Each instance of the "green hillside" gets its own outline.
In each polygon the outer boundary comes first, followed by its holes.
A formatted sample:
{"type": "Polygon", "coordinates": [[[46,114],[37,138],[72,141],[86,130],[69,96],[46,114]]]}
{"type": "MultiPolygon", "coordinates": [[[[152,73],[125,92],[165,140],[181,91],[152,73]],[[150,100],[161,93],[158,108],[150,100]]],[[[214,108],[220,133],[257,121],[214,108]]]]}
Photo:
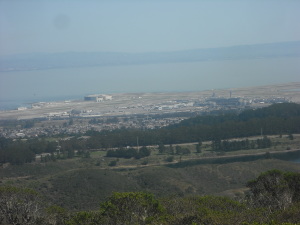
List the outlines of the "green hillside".
{"type": "Polygon", "coordinates": [[[132,169],[104,168],[94,165],[93,159],[83,161],[74,159],[40,164],[27,164],[20,166],[11,166],[1,169],[0,173],[1,181],[1,185],[13,185],[32,188],[42,193],[51,203],[73,210],[87,210],[96,209],[101,201],[103,201],[114,192],[135,191],[147,191],[153,193],[158,197],[171,196],[205,195],[210,194],[227,195],[233,197],[239,197],[244,195],[245,185],[249,180],[253,179],[262,172],[272,169],[280,169],[286,171],[300,171],[300,164],[274,159],[245,162],[240,162],[221,164],[214,164],[196,165],[180,168],[172,168],[165,166],[154,166],[132,169]]]}
{"type": "Polygon", "coordinates": [[[172,225],[205,224],[291,224],[299,224],[299,187],[300,181],[299,170],[300,165],[277,160],[259,160],[254,162],[217,165],[194,166],[178,169],[172,169],[163,167],[147,168],[125,171],[110,171],[93,168],[85,169],[73,169],[43,178],[33,177],[12,177],[4,181],[0,187],[0,211],[5,213],[0,215],[0,224],[95,224],[168,224],[172,225]],[[31,189],[24,189],[24,186],[31,186],[31,189]],[[280,167],[282,171],[274,169],[280,167]],[[32,189],[34,186],[37,192],[32,189]],[[261,173],[267,169],[267,172],[261,173]]]}

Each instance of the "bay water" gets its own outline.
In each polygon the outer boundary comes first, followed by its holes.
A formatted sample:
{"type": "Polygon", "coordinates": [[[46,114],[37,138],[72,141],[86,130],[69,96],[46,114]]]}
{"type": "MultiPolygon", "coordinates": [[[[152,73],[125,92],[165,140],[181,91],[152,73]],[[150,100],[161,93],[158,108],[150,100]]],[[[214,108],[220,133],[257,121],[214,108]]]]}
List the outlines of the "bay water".
{"type": "Polygon", "coordinates": [[[57,101],[77,99],[83,99],[84,95],[93,94],[102,94],[148,92],[171,92],[198,91],[216,89],[224,89],[267,85],[300,81],[300,58],[290,58],[285,58],[260,59],[242,60],[231,60],[177,63],[137,65],[118,66],[69,68],[41,70],[2,72],[0,74],[0,110],[13,109],[22,106],[26,106],[33,102],[48,101],[57,101]]]}

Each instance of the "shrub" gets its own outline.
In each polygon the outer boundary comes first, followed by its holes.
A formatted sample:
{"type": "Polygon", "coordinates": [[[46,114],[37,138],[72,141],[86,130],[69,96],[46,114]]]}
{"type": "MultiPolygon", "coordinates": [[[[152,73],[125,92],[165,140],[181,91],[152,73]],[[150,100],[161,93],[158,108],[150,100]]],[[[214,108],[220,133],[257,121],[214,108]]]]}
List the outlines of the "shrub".
{"type": "Polygon", "coordinates": [[[108,165],[112,167],[112,166],[116,166],[117,165],[117,161],[115,160],[113,161],[111,161],[108,165]]]}
{"type": "Polygon", "coordinates": [[[114,193],[109,199],[109,200],[101,204],[100,211],[102,216],[106,217],[109,221],[109,224],[148,224],[155,220],[157,221],[162,214],[163,216],[164,209],[161,205],[158,200],[156,200],[152,194],[145,193],[141,192],[127,192],[123,193],[114,193]]]}

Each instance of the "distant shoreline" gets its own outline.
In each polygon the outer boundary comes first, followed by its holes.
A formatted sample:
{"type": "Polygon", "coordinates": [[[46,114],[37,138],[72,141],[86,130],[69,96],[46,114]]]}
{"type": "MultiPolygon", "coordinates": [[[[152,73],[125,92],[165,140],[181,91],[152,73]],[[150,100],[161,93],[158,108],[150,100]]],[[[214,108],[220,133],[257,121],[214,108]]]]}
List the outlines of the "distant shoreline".
{"type": "Polygon", "coordinates": [[[172,63],[189,62],[201,62],[227,60],[255,59],[276,58],[287,57],[287,58],[300,56],[300,41],[292,41],[288,42],[267,43],[247,45],[238,45],[229,47],[207,48],[183,50],[179,51],[161,52],[128,53],[124,52],[72,52],[50,53],[37,53],[21,54],[5,56],[0,56],[0,72],[34,71],[36,70],[55,69],[74,68],[100,66],[118,66],[135,65],[158,64],[172,63]]]}
{"type": "MultiPolygon", "coordinates": [[[[266,93],[272,89],[278,89],[275,94],[284,95],[282,96],[293,95],[294,92],[298,96],[299,100],[294,102],[300,102],[300,94],[298,94],[300,91],[300,82],[291,82],[289,83],[282,83],[271,85],[257,86],[236,88],[216,89],[210,90],[188,91],[181,91],[151,92],[139,92],[117,93],[101,93],[103,94],[120,95],[127,94],[131,95],[140,94],[145,94],[147,93],[153,95],[161,94],[166,95],[171,94],[169,95],[174,95],[178,94],[179,95],[183,93],[197,93],[201,94],[208,93],[214,93],[212,92],[221,93],[222,96],[229,91],[231,91],[234,93],[243,92],[241,93],[251,92],[251,89],[256,89],[262,91],[261,95],[265,91],[266,93]]],[[[20,107],[25,107],[29,109],[31,108],[32,104],[42,103],[43,102],[50,103],[70,101],[72,102],[77,101],[84,101],[84,96],[89,94],[84,94],[80,95],[76,94],[77,95],[67,95],[44,97],[39,97],[33,96],[32,98],[18,99],[0,99],[0,113],[6,111],[16,110],[20,107]]]]}
{"type": "Polygon", "coordinates": [[[43,102],[53,102],[70,101],[83,100],[83,98],[84,96],[73,95],[75,96],[67,96],[47,97],[42,97],[38,98],[34,97],[31,99],[23,99],[25,100],[20,99],[2,100],[0,98],[0,114],[1,112],[1,111],[16,110],[20,107],[32,108],[31,107],[31,105],[36,103],[43,102]]]}

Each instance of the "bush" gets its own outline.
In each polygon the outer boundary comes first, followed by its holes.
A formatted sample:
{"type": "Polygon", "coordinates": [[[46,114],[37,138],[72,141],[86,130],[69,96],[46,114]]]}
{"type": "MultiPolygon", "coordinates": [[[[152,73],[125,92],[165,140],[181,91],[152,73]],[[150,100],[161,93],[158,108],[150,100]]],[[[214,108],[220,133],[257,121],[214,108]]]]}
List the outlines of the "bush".
{"type": "Polygon", "coordinates": [[[155,221],[158,221],[161,215],[163,215],[164,209],[157,199],[156,200],[152,194],[145,193],[141,192],[126,192],[124,193],[114,193],[109,199],[109,200],[101,204],[100,211],[102,216],[106,217],[109,221],[108,225],[109,224],[148,224],[155,221]]]}
{"type": "Polygon", "coordinates": [[[173,162],[174,160],[174,156],[170,156],[166,158],[165,161],[168,162],[173,162]]]}
{"type": "Polygon", "coordinates": [[[113,161],[111,161],[108,165],[112,167],[117,165],[117,161],[115,160],[113,161]]]}
{"type": "Polygon", "coordinates": [[[147,159],[143,160],[144,161],[140,164],[143,165],[147,165],[149,161],[147,159]]]}

